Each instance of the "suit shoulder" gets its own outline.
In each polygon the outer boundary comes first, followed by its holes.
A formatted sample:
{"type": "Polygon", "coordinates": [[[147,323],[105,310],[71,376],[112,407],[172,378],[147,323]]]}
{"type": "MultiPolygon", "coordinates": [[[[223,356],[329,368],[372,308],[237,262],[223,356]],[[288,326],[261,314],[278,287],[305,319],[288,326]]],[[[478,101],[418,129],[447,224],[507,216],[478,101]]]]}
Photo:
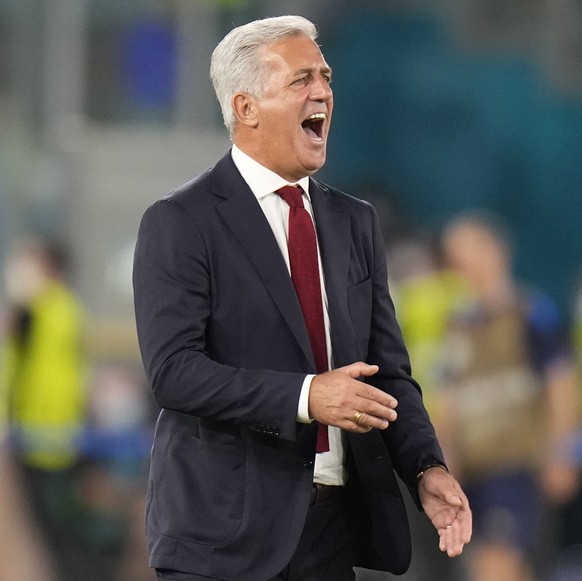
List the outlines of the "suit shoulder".
{"type": "Polygon", "coordinates": [[[147,209],[143,217],[152,220],[175,220],[196,223],[201,229],[212,222],[218,205],[235,192],[241,189],[240,181],[244,184],[234,165],[229,150],[215,165],[207,169],[189,181],[170,191],[147,209]]]}
{"type": "Polygon", "coordinates": [[[358,198],[334,187],[311,178],[315,185],[322,193],[347,204],[352,209],[368,212],[373,209],[373,205],[369,202],[360,198],[358,198]]]}
{"type": "Polygon", "coordinates": [[[218,199],[214,195],[216,176],[222,172],[227,171],[227,161],[229,157],[229,152],[222,158],[215,165],[207,169],[187,182],[171,190],[149,207],[151,208],[158,208],[168,206],[172,206],[177,209],[179,208],[192,216],[206,213],[205,210],[211,210],[218,203],[218,199]]]}
{"type": "Polygon", "coordinates": [[[141,228],[146,229],[152,225],[163,225],[174,229],[179,223],[191,223],[201,214],[207,214],[205,207],[209,208],[212,204],[213,197],[211,193],[211,174],[213,168],[209,168],[194,178],[170,191],[147,207],[142,217],[141,228]]]}
{"type": "Polygon", "coordinates": [[[183,206],[188,206],[200,201],[203,197],[211,192],[213,166],[192,179],[170,191],[162,197],[160,201],[170,201],[183,206]]]}

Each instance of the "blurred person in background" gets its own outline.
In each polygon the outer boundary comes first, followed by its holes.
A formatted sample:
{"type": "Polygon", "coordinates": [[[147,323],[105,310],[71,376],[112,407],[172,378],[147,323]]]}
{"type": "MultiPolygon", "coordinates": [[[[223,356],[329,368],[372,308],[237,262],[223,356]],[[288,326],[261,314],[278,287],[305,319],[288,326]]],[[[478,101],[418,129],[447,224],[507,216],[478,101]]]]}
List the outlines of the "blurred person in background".
{"type": "Polygon", "coordinates": [[[471,581],[491,581],[495,580],[530,581],[536,578],[533,556],[543,536],[540,526],[545,503],[562,504],[572,497],[578,486],[578,474],[569,452],[577,423],[576,377],[571,348],[553,301],[539,291],[517,283],[511,274],[511,251],[505,231],[494,217],[478,212],[457,217],[444,230],[443,247],[448,264],[468,282],[470,294],[454,313],[445,342],[443,397],[446,416],[436,426],[450,460],[451,467],[465,486],[474,511],[475,535],[471,555],[471,581]]]}
{"type": "Polygon", "coordinates": [[[149,395],[142,370],[123,362],[109,362],[92,372],[88,401],[88,418],[82,444],[83,462],[77,481],[83,506],[83,535],[87,542],[87,554],[95,564],[90,580],[133,581],[151,580],[153,575],[147,564],[147,554],[143,534],[143,514],[149,457],[155,419],[154,404],[149,395]]]}
{"type": "Polygon", "coordinates": [[[355,579],[354,565],[402,573],[410,562],[410,543],[406,513],[394,473],[395,468],[438,531],[441,550],[456,557],[470,539],[471,515],[465,495],[447,469],[411,370],[388,291],[385,252],[378,219],[372,206],[309,178],[324,164],[333,104],[330,69],[317,46],[315,25],[301,17],[283,17],[251,22],[230,32],[214,51],[211,67],[212,78],[234,146],[213,168],[148,208],[141,223],[135,255],[134,284],[138,336],[148,379],[161,410],[153,448],[147,509],[147,528],[151,562],[160,580],[343,581],[355,579]],[[315,268],[297,273],[296,263],[308,253],[295,245],[308,243],[315,268]],[[312,284],[313,293],[305,291],[304,283],[312,284]]]}
{"type": "Polygon", "coordinates": [[[72,564],[76,559],[76,534],[72,524],[75,513],[74,472],[79,455],[78,440],[85,421],[85,387],[82,349],[83,325],[83,308],[65,281],[66,254],[60,246],[46,241],[36,240],[24,243],[8,257],[5,274],[6,294],[9,304],[7,327],[2,349],[2,365],[0,378],[1,412],[9,431],[13,454],[20,470],[25,497],[57,563],[62,570],[63,580],[79,581],[72,564]]]}
{"type": "Polygon", "coordinates": [[[12,458],[9,452],[6,439],[2,438],[0,442],[0,516],[0,580],[5,581],[16,579],[20,581],[57,581],[53,561],[48,552],[45,540],[39,532],[34,521],[30,517],[27,500],[23,495],[12,458]]]}
{"type": "MultiPolygon", "coordinates": [[[[466,283],[453,270],[444,267],[437,236],[410,235],[396,243],[389,250],[392,290],[399,322],[410,357],[414,376],[423,387],[423,401],[438,432],[439,421],[446,421],[446,412],[437,385],[442,355],[442,344],[453,311],[466,292],[466,283]]],[[[415,548],[410,570],[403,578],[415,581],[464,581],[466,556],[454,560],[448,559],[439,552],[432,539],[433,533],[427,519],[411,509],[409,515],[415,548]]]]}
{"type": "Polygon", "coordinates": [[[390,252],[390,261],[392,265],[392,273],[397,270],[397,277],[392,280],[399,322],[414,369],[414,376],[423,387],[423,399],[431,417],[434,418],[441,413],[441,403],[438,391],[435,387],[439,377],[440,362],[442,355],[442,343],[453,311],[466,294],[466,283],[457,273],[443,266],[437,241],[426,240],[420,236],[400,241],[390,252]]]}
{"type": "MultiPolygon", "coordinates": [[[[575,495],[564,504],[559,511],[556,521],[556,556],[550,579],[552,581],[579,581],[582,577],[582,486],[579,486],[575,495]]],[[[582,373],[582,278],[579,278],[575,292],[574,301],[572,333],[579,381],[582,373]]],[[[580,475],[582,475],[582,424],[579,420],[577,434],[573,442],[571,452],[580,475]]]]}

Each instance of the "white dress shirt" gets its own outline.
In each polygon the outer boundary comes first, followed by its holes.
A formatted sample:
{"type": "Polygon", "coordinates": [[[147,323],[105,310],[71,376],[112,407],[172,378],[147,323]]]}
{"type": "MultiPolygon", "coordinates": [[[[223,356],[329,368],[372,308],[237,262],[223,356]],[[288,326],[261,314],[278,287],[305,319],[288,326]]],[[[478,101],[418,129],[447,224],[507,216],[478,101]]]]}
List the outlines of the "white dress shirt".
{"type": "MultiPolygon", "coordinates": [[[[232,158],[237,168],[255,196],[269,223],[290,273],[290,265],[288,253],[288,230],[289,206],[275,191],[290,183],[257,162],[233,145],[232,150],[232,158]]],[[[344,454],[341,429],[329,426],[330,451],[316,454],[314,482],[329,485],[344,485],[347,479],[347,475],[344,464],[344,454]]],[[[329,369],[333,368],[328,309],[321,258],[318,247],[319,266],[329,369]]],[[[307,375],[302,388],[298,408],[297,421],[303,423],[311,423],[308,411],[308,397],[313,375],[307,375]]],[[[309,177],[304,177],[296,183],[303,189],[304,206],[313,219],[313,214],[309,191],[309,177]]]]}

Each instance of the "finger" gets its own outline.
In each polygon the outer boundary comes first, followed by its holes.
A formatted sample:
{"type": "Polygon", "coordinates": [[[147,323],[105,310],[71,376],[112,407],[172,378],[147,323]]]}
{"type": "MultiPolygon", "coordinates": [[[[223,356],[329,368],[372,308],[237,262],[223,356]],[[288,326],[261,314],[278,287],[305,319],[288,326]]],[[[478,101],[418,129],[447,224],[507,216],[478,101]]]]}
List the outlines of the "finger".
{"type": "MultiPolygon", "coordinates": [[[[397,413],[394,408],[397,406],[397,401],[391,396],[375,388],[371,388],[361,392],[356,398],[350,405],[353,405],[357,411],[356,423],[371,426],[375,428],[384,429],[388,427],[388,422],[394,422],[397,418],[397,413]],[[369,395],[378,397],[382,402],[377,401],[368,397],[369,395]]],[[[353,416],[348,416],[348,419],[353,419],[353,416]]]]}
{"type": "Polygon", "coordinates": [[[455,556],[461,553],[465,544],[470,542],[472,535],[472,515],[469,508],[457,511],[456,517],[452,520],[447,522],[448,524],[438,528],[439,540],[439,547],[450,556],[455,556]]]}
{"type": "MultiPolygon", "coordinates": [[[[355,406],[360,413],[357,423],[361,426],[368,426],[374,428],[383,430],[388,428],[389,424],[397,420],[398,414],[392,407],[388,407],[379,403],[368,400],[360,397],[355,404],[355,406]]],[[[353,419],[353,417],[348,419],[353,419]]]]}
{"type": "Polygon", "coordinates": [[[449,557],[453,558],[461,554],[465,544],[459,523],[455,521],[453,524],[439,530],[439,548],[442,552],[446,552],[449,557]]]}
{"type": "Polygon", "coordinates": [[[472,514],[469,508],[459,511],[457,520],[459,524],[459,536],[461,541],[465,544],[469,543],[471,539],[472,535],[472,514]]]}
{"type": "Polygon", "coordinates": [[[445,500],[450,506],[455,507],[460,507],[464,504],[463,503],[462,499],[456,494],[446,494],[445,496],[445,500]]]}
{"type": "MultiPolygon", "coordinates": [[[[468,508],[468,501],[455,478],[445,471],[436,468],[427,473],[428,478],[422,483],[426,485],[433,476],[438,476],[438,480],[432,479],[432,485],[430,485],[431,493],[443,501],[453,509],[464,508],[468,508]]],[[[444,524],[451,524],[449,522],[444,524]]]]}
{"type": "Polygon", "coordinates": [[[385,418],[373,416],[365,412],[361,412],[361,414],[356,422],[352,417],[352,422],[356,427],[360,428],[379,429],[383,430],[388,428],[390,422],[385,418]]]}
{"type": "Polygon", "coordinates": [[[372,386],[359,382],[356,388],[356,393],[357,397],[370,402],[374,402],[390,408],[394,409],[398,406],[398,402],[396,398],[382,390],[372,386]]]}
{"type": "Polygon", "coordinates": [[[472,523],[472,518],[471,511],[467,505],[460,507],[443,507],[439,512],[432,520],[434,527],[438,530],[442,530],[458,521],[461,526],[463,531],[469,531],[468,537],[470,538],[470,535],[472,523]]]}
{"type": "MultiPolygon", "coordinates": [[[[359,410],[346,419],[348,424],[347,430],[359,432],[356,428],[368,428],[384,430],[388,428],[390,424],[397,420],[397,414],[393,409],[384,407],[378,404],[374,404],[375,413],[370,413],[359,410]]],[[[360,406],[362,408],[366,407],[366,403],[360,406]]]]}
{"type": "Polygon", "coordinates": [[[358,425],[352,423],[352,426],[347,426],[346,431],[362,434],[369,432],[374,428],[370,427],[372,426],[358,425]]]}
{"type": "Polygon", "coordinates": [[[336,369],[339,371],[346,374],[355,379],[363,376],[365,377],[369,377],[375,374],[379,371],[379,367],[376,365],[372,365],[362,362],[355,362],[355,363],[336,369]]]}
{"type": "Polygon", "coordinates": [[[355,407],[360,411],[368,416],[391,422],[395,421],[398,415],[394,408],[380,403],[362,398],[358,398],[355,403],[355,407]]]}
{"type": "Polygon", "coordinates": [[[363,412],[359,420],[358,425],[369,426],[378,429],[384,429],[388,428],[390,424],[396,421],[398,416],[395,411],[387,408],[382,411],[374,414],[363,412]]]}

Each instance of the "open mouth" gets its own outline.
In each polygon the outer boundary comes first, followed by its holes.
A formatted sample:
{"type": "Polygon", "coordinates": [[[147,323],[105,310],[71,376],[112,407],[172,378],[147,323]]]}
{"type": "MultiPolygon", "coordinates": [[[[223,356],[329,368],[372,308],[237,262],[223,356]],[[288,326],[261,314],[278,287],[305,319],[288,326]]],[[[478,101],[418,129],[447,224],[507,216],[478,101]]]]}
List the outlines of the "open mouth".
{"type": "Polygon", "coordinates": [[[307,136],[313,139],[321,140],[323,137],[323,130],[324,124],[326,117],[326,113],[314,113],[306,118],[301,125],[303,129],[307,136]]]}

